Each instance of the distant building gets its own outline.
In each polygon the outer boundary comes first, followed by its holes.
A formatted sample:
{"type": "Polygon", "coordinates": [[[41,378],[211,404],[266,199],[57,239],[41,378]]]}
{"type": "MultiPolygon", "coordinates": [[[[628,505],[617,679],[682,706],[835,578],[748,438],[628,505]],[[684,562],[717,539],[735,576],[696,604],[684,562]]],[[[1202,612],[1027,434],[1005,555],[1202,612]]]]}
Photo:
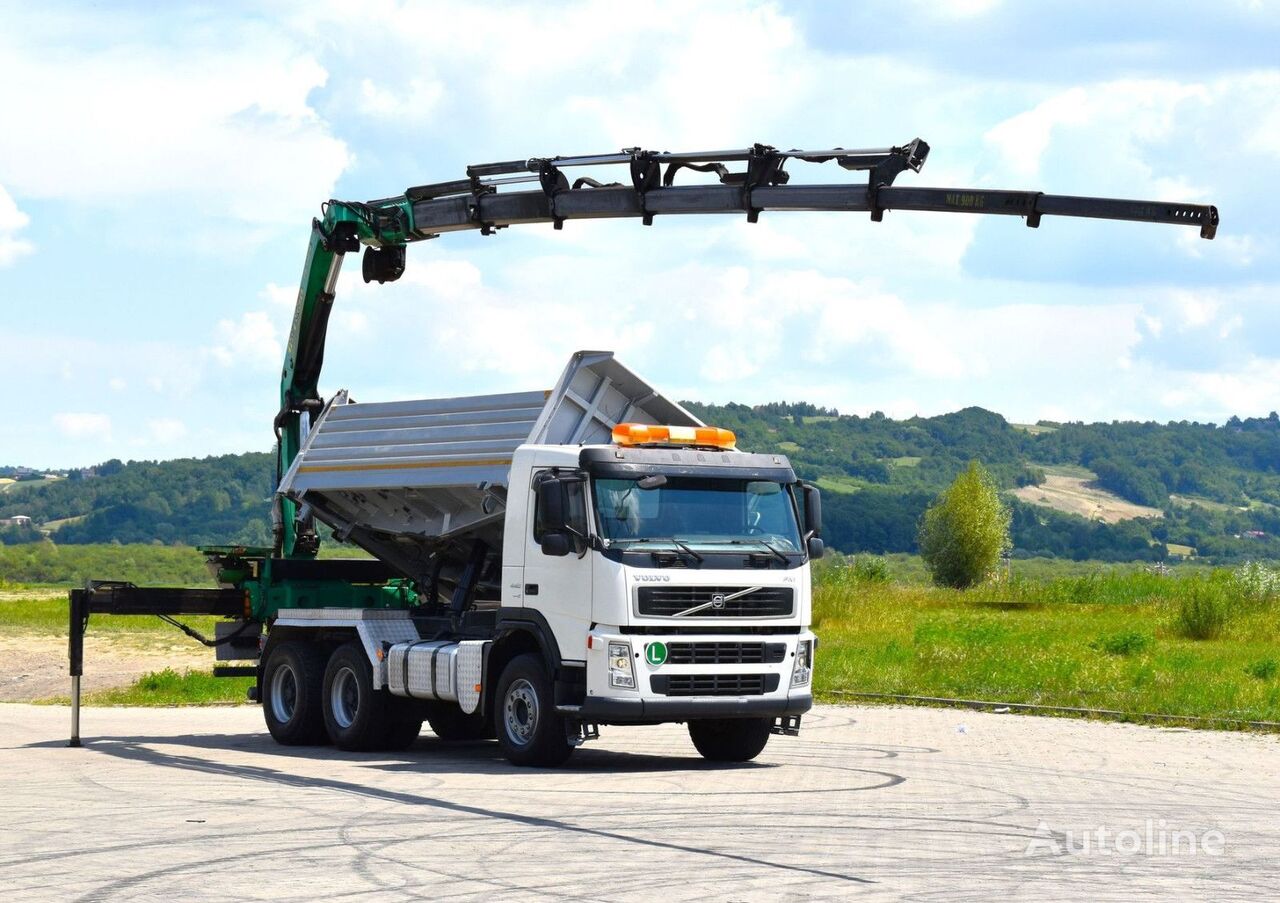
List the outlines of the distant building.
{"type": "Polygon", "coordinates": [[[1265,538],[1267,534],[1263,531],[1259,530],[1251,530],[1243,532],[1243,536],[1245,537],[1258,539],[1265,538]]]}
{"type": "Polygon", "coordinates": [[[29,516],[21,515],[16,515],[8,518],[0,518],[0,526],[8,526],[19,527],[32,525],[32,520],[29,516]]]}

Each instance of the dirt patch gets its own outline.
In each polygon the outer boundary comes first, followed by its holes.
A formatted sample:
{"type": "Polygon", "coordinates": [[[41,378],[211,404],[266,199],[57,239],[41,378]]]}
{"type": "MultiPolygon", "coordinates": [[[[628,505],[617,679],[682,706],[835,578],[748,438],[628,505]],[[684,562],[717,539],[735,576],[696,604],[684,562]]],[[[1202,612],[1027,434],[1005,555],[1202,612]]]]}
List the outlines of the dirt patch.
{"type": "MultiPolygon", "coordinates": [[[[170,667],[176,670],[211,668],[214,652],[178,637],[175,643],[157,642],[153,637],[143,641],[138,638],[97,636],[90,632],[85,639],[83,690],[88,691],[129,685],[146,673],[170,667]]],[[[26,702],[70,695],[66,638],[34,634],[0,635],[0,659],[6,664],[0,679],[0,702],[26,702]]]]}
{"type": "Polygon", "coordinates": [[[1128,519],[1162,517],[1164,513],[1159,509],[1132,503],[1096,486],[1082,477],[1048,474],[1044,483],[1038,486],[1026,486],[1015,490],[1014,495],[1020,500],[1111,524],[1128,519]]]}

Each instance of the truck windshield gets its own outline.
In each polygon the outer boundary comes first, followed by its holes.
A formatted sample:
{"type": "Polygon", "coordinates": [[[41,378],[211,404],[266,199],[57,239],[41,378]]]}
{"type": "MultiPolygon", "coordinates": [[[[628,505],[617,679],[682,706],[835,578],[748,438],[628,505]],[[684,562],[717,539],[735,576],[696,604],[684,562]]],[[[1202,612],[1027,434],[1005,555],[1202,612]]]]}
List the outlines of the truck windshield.
{"type": "Polygon", "coordinates": [[[637,479],[594,479],[594,504],[600,536],[613,545],[647,544],[673,546],[753,545],[776,552],[799,552],[801,545],[792,496],[785,485],[772,481],[671,477],[660,485],[644,489],[637,479]]]}

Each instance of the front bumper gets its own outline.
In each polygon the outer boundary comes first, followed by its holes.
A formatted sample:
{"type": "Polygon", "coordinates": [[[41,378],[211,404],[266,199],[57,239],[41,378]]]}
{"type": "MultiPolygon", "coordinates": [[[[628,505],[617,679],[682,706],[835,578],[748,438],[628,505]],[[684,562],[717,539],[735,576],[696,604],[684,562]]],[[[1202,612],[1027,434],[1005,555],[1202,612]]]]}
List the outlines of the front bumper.
{"type": "Polygon", "coordinates": [[[735,697],[685,697],[657,698],[588,696],[581,707],[580,716],[585,721],[612,724],[654,724],[667,722],[696,720],[705,718],[772,717],[803,714],[812,708],[813,701],[811,693],[805,692],[785,696],[735,697]]]}

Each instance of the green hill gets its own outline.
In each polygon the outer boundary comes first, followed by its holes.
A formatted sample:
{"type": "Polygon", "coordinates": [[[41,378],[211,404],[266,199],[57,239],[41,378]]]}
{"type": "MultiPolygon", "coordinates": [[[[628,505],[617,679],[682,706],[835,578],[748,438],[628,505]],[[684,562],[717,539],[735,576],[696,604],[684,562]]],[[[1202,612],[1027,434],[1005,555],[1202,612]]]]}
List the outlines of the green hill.
{"type": "MultiPolygon", "coordinates": [[[[818,482],[825,494],[826,539],[838,550],[884,553],[914,551],[917,520],[931,500],[971,458],[981,460],[1008,491],[1014,514],[1015,554],[1114,560],[1157,559],[1171,550],[1225,561],[1280,556],[1280,418],[1236,419],[1221,426],[1193,423],[1046,423],[1019,427],[994,413],[975,407],[936,417],[895,420],[880,414],[850,416],[804,403],[714,406],[685,402],[703,420],[735,430],[742,448],[786,453],[802,477],[818,482]]],[[[0,528],[0,543],[39,541],[46,531],[60,544],[124,542],[269,544],[269,500],[273,479],[273,457],[265,452],[160,462],[109,462],[53,480],[27,479],[0,494],[0,518],[28,515],[35,526],[0,528]]]]}
{"type": "MultiPolygon", "coordinates": [[[[152,542],[194,544],[240,543],[270,545],[269,500],[273,484],[274,457],[263,452],[193,459],[183,459],[161,462],[112,460],[89,469],[89,474],[71,470],[64,479],[29,485],[19,496],[0,495],[0,518],[26,515],[37,525],[56,527],[51,534],[60,544],[152,542]]],[[[11,543],[16,539],[12,529],[0,531],[0,541],[11,543]]]]}

